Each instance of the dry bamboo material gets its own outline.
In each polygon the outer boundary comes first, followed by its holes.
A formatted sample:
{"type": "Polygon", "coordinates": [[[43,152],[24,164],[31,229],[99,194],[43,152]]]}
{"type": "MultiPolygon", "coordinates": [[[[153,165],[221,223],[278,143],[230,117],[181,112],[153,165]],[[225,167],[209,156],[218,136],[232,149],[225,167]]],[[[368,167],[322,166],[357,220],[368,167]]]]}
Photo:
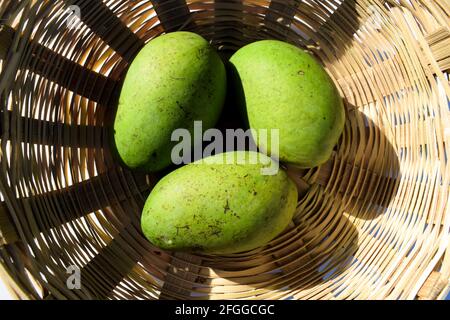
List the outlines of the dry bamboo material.
{"type": "Polygon", "coordinates": [[[446,0],[322,0],[214,0],[129,1],[125,0],[2,0],[0,4],[0,146],[0,277],[6,281],[14,297],[24,299],[352,299],[440,299],[448,292],[450,273],[450,205],[449,201],[450,153],[449,71],[450,67],[450,2],[446,0]],[[346,102],[347,120],[345,131],[332,159],[322,167],[306,171],[289,168],[290,175],[298,182],[302,194],[294,221],[285,232],[266,246],[250,252],[227,256],[204,256],[162,252],[144,240],[139,225],[140,211],[147,195],[159,177],[134,173],[120,167],[114,160],[109,146],[111,125],[121,81],[130,61],[144,44],[162,32],[187,30],[199,33],[209,40],[225,57],[246,43],[265,38],[282,39],[309,50],[319,58],[336,82],[346,102]],[[72,265],[81,268],[81,290],[70,290],[67,285],[67,268],[72,265]],[[69,6],[78,6],[82,17],[68,28],[69,6]]]}

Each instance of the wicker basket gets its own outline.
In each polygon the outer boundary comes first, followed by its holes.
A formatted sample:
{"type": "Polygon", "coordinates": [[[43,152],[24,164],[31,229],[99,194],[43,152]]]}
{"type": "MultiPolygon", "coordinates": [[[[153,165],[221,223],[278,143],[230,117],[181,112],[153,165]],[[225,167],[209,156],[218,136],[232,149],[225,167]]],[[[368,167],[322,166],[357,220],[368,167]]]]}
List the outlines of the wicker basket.
{"type": "Polygon", "coordinates": [[[51,0],[1,0],[0,7],[1,168],[0,173],[0,278],[5,279],[15,297],[25,299],[62,299],[66,298],[129,299],[436,299],[445,297],[449,287],[450,265],[450,209],[449,194],[450,172],[450,84],[450,2],[446,0],[202,0],[51,0]],[[198,256],[159,251],[145,240],[139,226],[140,212],[147,195],[159,177],[127,171],[116,163],[109,147],[110,131],[122,79],[129,63],[146,42],[164,32],[189,29],[206,37],[225,57],[243,45],[259,39],[277,38],[308,49],[320,59],[340,89],[348,107],[346,129],[331,160],[321,167],[306,171],[290,168],[290,173],[304,189],[295,218],[288,229],[268,245],[251,252],[227,256],[198,256]],[[81,289],[71,288],[67,280],[78,267],[81,274],[81,289]]]}

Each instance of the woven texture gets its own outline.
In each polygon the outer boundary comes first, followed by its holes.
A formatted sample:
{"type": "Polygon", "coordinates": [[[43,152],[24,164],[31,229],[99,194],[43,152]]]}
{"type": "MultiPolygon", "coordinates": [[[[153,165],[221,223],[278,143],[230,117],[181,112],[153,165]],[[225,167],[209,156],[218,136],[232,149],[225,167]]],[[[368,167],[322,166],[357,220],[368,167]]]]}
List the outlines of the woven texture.
{"type": "Polygon", "coordinates": [[[26,299],[61,299],[66,298],[129,299],[438,299],[447,292],[450,273],[450,205],[449,201],[450,153],[449,71],[450,67],[450,2],[446,0],[383,1],[379,0],[217,0],[213,1],[173,0],[162,1],[88,0],[2,0],[0,4],[0,139],[1,145],[0,162],[0,277],[7,280],[15,297],[26,299]],[[139,227],[141,209],[148,194],[160,177],[131,172],[117,164],[109,147],[112,123],[122,81],[128,65],[146,42],[163,33],[177,30],[189,30],[204,36],[226,57],[245,44],[261,39],[280,39],[310,50],[323,64],[336,83],[345,101],[347,112],[345,131],[331,160],[322,167],[304,171],[289,168],[289,173],[302,187],[303,192],[295,218],[287,230],[266,246],[250,252],[227,256],[204,256],[162,252],[146,241],[139,227]],[[69,290],[67,268],[74,265],[81,269],[81,290],[69,290]],[[80,20],[72,17],[78,8],[80,20]]]}

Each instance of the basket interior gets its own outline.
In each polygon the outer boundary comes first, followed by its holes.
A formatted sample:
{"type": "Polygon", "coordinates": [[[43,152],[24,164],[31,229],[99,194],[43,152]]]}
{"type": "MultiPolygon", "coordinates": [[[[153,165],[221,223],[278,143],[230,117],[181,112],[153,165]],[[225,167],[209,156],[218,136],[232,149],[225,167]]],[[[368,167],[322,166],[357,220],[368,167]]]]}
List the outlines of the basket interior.
{"type": "MultiPolygon", "coordinates": [[[[266,0],[164,1],[82,0],[28,1],[5,0],[0,3],[0,17],[4,22],[0,31],[1,154],[0,189],[0,274],[10,275],[12,290],[17,297],[39,299],[86,298],[109,299],[357,299],[438,298],[448,284],[450,265],[448,250],[450,214],[448,201],[450,173],[448,161],[450,38],[449,24],[450,6],[445,1],[295,0],[282,1],[266,0]],[[266,246],[250,252],[226,256],[206,256],[164,252],[152,246],[143,236],[140,229],[140,215],[145,199],[161,175],[145,175],[130,171],[118,164],[110,147],[112,125],[121,85],[128,66],[145,43],[163,33],[178,30],[194,31],[210,41],[225,59],[245,44],[262,39],[280,39],[308,50],[320,60],[334,80],[344,98],[347,114],[345,131],[331,159],[323,166],[309,170],[289,169],[290,174],[307,187],[298,204],[296,216],[287,230],[266,246]],[[81,269],[81,288],[73,291],[67,284],[69,266],[75,266],[81,269]],[[73,17],[79,8],[80,18],[73,17]]],[[[235,115],[227,108],[224,126],[232,125],[235,115]]]]}

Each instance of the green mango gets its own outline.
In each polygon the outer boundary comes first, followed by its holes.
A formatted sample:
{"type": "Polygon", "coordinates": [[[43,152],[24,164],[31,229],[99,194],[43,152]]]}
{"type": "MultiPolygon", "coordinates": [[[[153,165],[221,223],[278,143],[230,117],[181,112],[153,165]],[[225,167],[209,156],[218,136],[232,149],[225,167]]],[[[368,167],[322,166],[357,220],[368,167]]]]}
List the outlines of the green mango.
{"type": "Polygon", "coordinates": [[[248,251],[264,245],[283,231],[292,221],[298,198],[297,188],[284,171],[278,170],[274,175],[263,175],[261,170],[275,161],[260,153],[243,151],[225,153],[209,157],[192,163],[174,171],[165,177],[154,187],[145,204],[141,220],[142,231],[152,244],[166,250],[196,252],[212,254],[227,254],[248,251]],[[250,161],[251,156],[259,157],[260,161],[250,161]],[[232,157],[231,161],[226,161],[227,157],[232,157]]]}
{"type": "Polygon", "coordinates": [[[249,126],[253,129],[279,129],[279,150],[271,150],[271,140],[259,142],[258,147],[263,151],[277,157],[283,162],[290,163],[303,168],[311,168],[322,164],[328,160],[343,131],[345,120],[345,112],[343,102],[335,85],[320,63],[310,54],[290,44],[274,40],[263,40],[247,45],[236,52],[230,59],[231,79],[232,87],[237,97],[236,101],[245,112],[249,126]]]}
{"type": "Polygon", "coordinates": [[[125,165],[133,169],[141,169],[148,172],[159,171],[171,164],[171,151],[176,142],[171,141],[172,132],[176,129],[188,129],[192,134],[194,126],[194,121],[202,121],[205,130],[214,126],[218,120],[224,103],[226,92],[226,73],[224,65],[217,53],[204,38],[196,34],[188,32],[173,32],[158,37],[150,41],[139,53],[131,64],[125,78],[120,97],[114,125],[114,139],[116,148],[121,159],[125,165]]]}

